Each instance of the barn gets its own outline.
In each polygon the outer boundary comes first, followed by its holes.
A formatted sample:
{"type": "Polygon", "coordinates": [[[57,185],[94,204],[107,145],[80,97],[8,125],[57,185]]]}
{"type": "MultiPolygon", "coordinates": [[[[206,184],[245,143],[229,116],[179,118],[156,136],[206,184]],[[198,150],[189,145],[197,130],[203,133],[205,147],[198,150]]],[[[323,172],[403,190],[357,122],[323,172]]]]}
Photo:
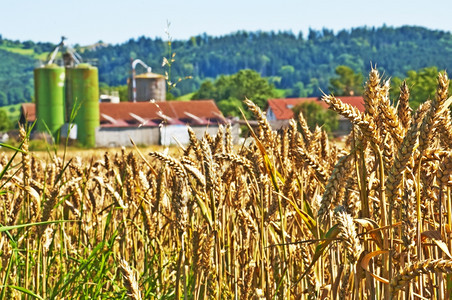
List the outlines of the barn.
{"type": "MultiPolygon", "coordinates": [[[[193,100],[189,101],[141,102],[99,103],[100,123],[95,132],[96,147],[108,147],[131,146],[130,138],[138,145],[169,145],[179,143],[184,144],[188,142],[188,135],[187,126],[191,127],[200,139],[206,132],[213,136],[217,133],[219,126],[231,124],[232,132],[234,139],[238,139],[239,131],[239,126],[233,124],[223,116],[213,100],[193,100]]],[[[24,103],[21,108],[21,122],[34,122],[36,118],[36,109],[34,103],[24,103]]],[[[66,136],[62,129],[61,135],[66,136]]],[[[71,131],[77,131],[75,126],[71,131]]]]}

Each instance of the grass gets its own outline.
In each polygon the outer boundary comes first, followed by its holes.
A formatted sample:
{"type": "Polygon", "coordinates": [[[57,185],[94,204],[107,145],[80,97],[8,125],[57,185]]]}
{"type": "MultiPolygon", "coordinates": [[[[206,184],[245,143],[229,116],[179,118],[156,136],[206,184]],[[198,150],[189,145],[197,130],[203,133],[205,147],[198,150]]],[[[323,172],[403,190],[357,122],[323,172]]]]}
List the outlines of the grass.
{"type": "Polygon", "coordinates": [[[189,128],[190,143],[173,152],[150,149],[99,150],[87,156],[50,153],[45,160],[29,150],[27,132],[21,128],[22,142],[15,152],[0,153],[1,226],[0,250],[2,254],[0,299],[36,298],[40,299],[83,298],[108,299],[322,299],[405,299],[424,298],[445,299],[451,296],[452,199],[451,192],[452,156],[452,132],[446,74],[439,74],[437,96],[413,113],[408,106],[409,92],[404,84],[396,107],[388,99],[388,85],[373,69],[366,84],[364,113],[331,96],[323,97],[333,110],[348,118],[355,126],[342,149],[329,141],[327,134],[320,129],[310,132],[302,114],[283,131],[274,131],[259,108],[251,100],[245,103],[259,123],[258,128],[249,128],[253,140],[250,145],[233,146],[229,127],[221,127],[216,136],[206,135],[199,140],[189,128]]]}
{"type": "Polygon", "coordinates": [[[189,93],[181,96],[177,98],[177,100],[186,101],[188,101],[192,99],[192,97],[195,93],[194,91],[193,93],[189,93]]]}
{"type": "Polygon", "coordinates": [[[34,49],[25,49],[18,47],[13,47],[2,45],[0,45],[0,49],[14,53],[27,56],[30,56],[36,59],[44,61],[45,60],[46,60],[49,53],[47,52],[39,53],[39,54],[34,52],[34,49]]]}
{"type": "Polygon", "coordinates": [[[285,98],[285,96],[287,92],[287,90],[285,89],[275,89],[276,96],[274,97],[279,98],[285,98]]]}
{"type": "Polygon", "coordinates": [[[7,114],[11,122],[13,122],[17,123],[20,117],[20,110],[21,104],[12,104],[14,105],[9,105],[0,107],[1,110],[4,110],[7,114]]]}
{"type": "Polygon", "coordinates": [[[8,51],[12,53],[20,54],[23,55],[30,56],[34,57],[35,53],[33,49],[25,49],[18,47],[11,47],[3,45],[1,47],[0,45],[0,49],[8,51]]]}

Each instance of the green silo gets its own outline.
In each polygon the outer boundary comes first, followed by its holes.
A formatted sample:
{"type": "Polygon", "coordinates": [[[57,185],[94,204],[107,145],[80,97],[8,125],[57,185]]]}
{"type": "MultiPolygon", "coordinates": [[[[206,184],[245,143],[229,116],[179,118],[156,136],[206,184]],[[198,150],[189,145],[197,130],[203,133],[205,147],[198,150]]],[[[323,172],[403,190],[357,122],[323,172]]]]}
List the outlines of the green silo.
{"type": "Polygon", "coordinates": [[[66,75],[67,79],[66,86],[66,121],[71,122],[70,117],[72,111],[75,115],[75,119],[73,121],[77,126],[77,140],[82,144],[88,147],[95,147],[95,129],[100,125],[99,102],[98,69],[88,64],[80,64],[73,68],[66,68],[66,75]]]}
{"type": "Polygon", "coordinates": [[[37,129],[42,132],[48,132],[47,128],[49,129],[53,136],[55,136],[57,132],[64,123],[65,116],[64,97],[65,71],[63,67],[60,67],[54,64],[50,64],[43,67],[37,68],[34,71],[35,92],[37,123],[37,129]]]}

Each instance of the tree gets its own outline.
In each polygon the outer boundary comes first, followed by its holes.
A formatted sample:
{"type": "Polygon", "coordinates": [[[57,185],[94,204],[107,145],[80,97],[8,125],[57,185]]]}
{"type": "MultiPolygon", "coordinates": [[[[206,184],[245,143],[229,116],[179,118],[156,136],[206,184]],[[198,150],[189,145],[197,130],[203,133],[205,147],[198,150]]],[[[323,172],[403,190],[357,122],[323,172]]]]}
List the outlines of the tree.
{"type": "Polygon", "coordinates": [[[229,87],[230,91],[230,96],[234,97],[240,100],[244,100],[246,98],[250,99],[262,109],[266,109],[268,98],[276,97],[274,87],[270,85],[266,79],[262,78],[260,74],[254,70],[246,69],[247,70],[242,70],[235,74],[231,76],[232,81],[233,85],[229,87]]]}
{"type": "Polygon", "coordinates": [[[289,65],[285,65],[281,67],[278,73],[279,76],[281,76],[281,87],[286,88],[293,86],[294,82],[296,79],[295,73],[295,69],[293,66],[289,65]]]}
{"type": "Polygon", "coordinates": [[[2,91],[0,91],[0,106],[4,106],[8,105],[8,101],[6,93],[5,93],[2,91]]]}
{"type": "Polygon", "coordinates": [[[268,99],[276,96],[274,88],[266,79],[262,78],[258,72],[247,69],[246,70],[242,70],[235,74],[227,76],[225,75],[220,76],[213,84],[211,81],[205,81],[197,92],[192,97],[192,99],[214,99],[223,113],[228,116],[241,116],[240,109],[243,105],[237,105],[246,98],[251,100],[258,105],[261,109],[265,109],[267,104],[268,99]]]}
{"type": "Polygon", "coordinates": [[[115,90],[117,90],[120,98],[120,101],[123,102],[129,101],[128,89],[128,85],[121,85],[113,88],[115,90]]]}
{"type": "Polygon", "coordinates": [[[327,110],[320,105],[312,101],[310,102],[304,102],[293,107],[292,109],[296,117],[301,112],[306,120],[309,127],[312,132],[316,126],[322,126],[325,131],[330,132],[335,131],[338,127],[338,118],[337,113],[331,110],[327,110]]]}
{"type": "Polygon", "coordinates": [[[6,111],[4,109],[0,109],[0,132],[3,131],[9,130],[11,127],[11,123],[8,117],[8,115],[6,111]]]}
{"type": "Polygon", "coordinates": [[[360,73],[355,73],[350,67],[343,65],[339,65],[335,70],[335,72],[338,77],[332,78],[330,80],[330,92],[334,93],[337,96],[346,96],[361,95],[363,92],[363,82],[364,76],[360,73]]]}
{"type": "Polygon", "coordinates": [[[242,117],[241,112],[242,111],[244,112],[246,117],[250,119],[250,114],[249,114],[244,106],[243,101],[231,97],[231,98],[223,100],[221,100],[217,103],[218,107],[223,114],[227,117],[242,117]]]}
{"type": "Polygon", "coordinates": [[[214,85],[211,80],[205,80],[201,85],[199,89],[192,97],[193,100],[209,99],[213,99],[217,98],[216,91],[216,89],[214,85]]]}
{"type": "Polygon", "coordinates": [[[118,92],[119,97],[121,102],[125,102],[129,101],[128,96],[129,98],[128,91],[128,85],[110,86],[104,82],[100,82],[99,85],[99,94],[104,94],[111,95],[113,91],[114,92],[118,92]]]}
{"type": "Polygon", "coordinates": [[[286,96],[287,97],[306,97],[310,96],[313,92],[314,89],[312,84],[308,84],[306,87],[303,82],[297,82],[286,96]]]}
{"type": "MultiPolygon", "coordinates": [[[[347,66],[357,73],[361,73],[366,77],[370,62],[377,63],[381,71],[389,78],[404,78],[408,70],[418,70],[431,66],[437,66],[439,70],[452,68],[452,49],[451,45],[452,33],[413,26],[405,26],[397,28],[384,26],[380,28],[360,27],[341,31],[335,34],[331,30],[325,29],[318,31],[312,29],[305,36],[284,32],[241,32],[228,35],[213,37],[205,34],[195,37],[190,41],[172,40],[172,53],[177,53],[177,59],[169,71],[169,65],[162,66],[162,58],[166,57],[170,61],[175,58],[168,52],[168,43],[160,38],[153,39],[144,37],[129,40],[124,43],[115,45],[104,45],[88,51],[76,46],[77,52],[82,54],[84,60],[92,62],[98,66],[100,82],[104,82],[111,86],[125,85],[130,74],[130,56],[145,60],[154,73],[165,74],[165,70],[182,95],[195,92],[207,78],[217,78],[222,74],[235,74],[241,69],[248,68],[258,71],[262,76],[273,77],[275,86],[294,91],[298,82],[303,82],[306,89],[313,78],[317,81],[310,96],[320,96],[329,90],[331,78],[339,77],[335,72],[336,66],[347,66]],[[183,79],[192,74],[193,80],[183,80],[178,84],[179,77],[183,79]]],[[[16,52],[13,48],[31,47],[31,43],[9,40],[3,38],[0,42],[4,47],[0,50],[0,91],[8,94],[8,104],[26,101],[31,98],[22,92],[26,89],[33,90],[33,68],[36,64],[36,56],[26,51],[16,52]],[[11,88],[20,88],[20,93],[7,93],[11,88]]],[[[55,44],[36,42],[33,47],[36,53],[53,51],[55,44]]],[[[334,91],[335,94],[347,94],[339,89],[334,91]]],[[[172,95],[177,96],[179,91],[174,90],[172,95]]],[[[358,89],[362,88],[358,82],[358,89]]],[[[243,96],[236,98],[242,100],[243,96]]]]}
{"type": "Polygon", "coordinates": [[[99,82],[99,94],[110,94],[111,87],[110,86],[109,87],[107,83],[103,82],[99,82]]]}
{"type": "MultiPolygon", "coordinates": [[[[438,75],[438,69],[435,67],[427,67],[417,71],[411,70],[407,72],[407,78],[405,79],[410,90],[410,104],[411,108],[416,109],[419,105],[427,100],[434,99],[438,83],[437,81],[438,75]]],[[[392,99],[397,100],[399,93],[399,88],[403,80],[395,76],[392,80],[392,86],[390,95],[392,99]]],[[[450,84],[448,89],[452,88],[452,85],[450,84]]]]}

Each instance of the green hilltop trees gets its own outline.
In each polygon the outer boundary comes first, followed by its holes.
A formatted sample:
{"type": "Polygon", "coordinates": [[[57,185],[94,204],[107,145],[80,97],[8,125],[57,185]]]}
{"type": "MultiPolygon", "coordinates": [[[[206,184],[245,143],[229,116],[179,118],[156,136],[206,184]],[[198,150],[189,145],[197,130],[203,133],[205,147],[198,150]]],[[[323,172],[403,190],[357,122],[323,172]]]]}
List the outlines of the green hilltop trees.
{"type": "MultiPolygon", "coordinates": [[[[320,31],[311,30],[306,36],[289,32],[247,32],[243,31],[215,37],[204,34],[185,40],[174,40],[171,44],[171,53],[177,53],[177,62],[170,67],[172,80],[192,76],[191,80],[184,80],[171,90],[171,96],[175,98],[195,92],[201,87],[199,94],[207,94],[206,98],[214,98],[222,109],[232,115],[239,113],[235,106],[242,106],[241,102],[246,96],[262,106],[264,101],[250,89],[246,95],[239,91],[228,91],[220,86],[233,81],[228,77],[240,74],[240,70],[253,70],[264,78],[268,78],[278,91],[284,91],[287,97],[318,97],[325,93],[333,93],[337,95],[361,95],[363,83],[361,74],[367,74],[372,63],[378,64],[378,69],[394,82],[392,93],[396,99],[398,92],[397,86],[406,75],[408,84],[413,90],[413,107],[433,96],[431,87],[436,85],[435,76],[431,76],[433,65],[439,70],[450,70],[452,66],[450,58],[452,54],[452,33],[413,26],[391,27],[383,26],[378,28],[372,27],[361,27],[341,30],[335,33],[327,29],[320,31]],[[211,87],[202,84],[207,79],[211,79],[211,87]],[[227,81],[222,81],[221,76],[226,76],[227,81]],[[220,97],[211,97],[212,92],[220,97]]],[[[130,77],[130,57],[138,57],[152,67],[153,72],[163,74],[166,66],[162,66],[162,58],[168,55],[168,42],[159,38],[153,39],[142,36],[116,45],[105,44],[94,47],[76,45],[75,48],[85,60],[97,65],[99,69],[99,81],[111,87],[121,87],[125,95],[127,78],[130,77]]],[[[50,43],[11,41],[0,37],[0,106],[33,101],[33,69],[39,64],[37,59],[45,59],[55,45],[50,43]]]]}
{"type": "Polygon", "coordinates": [[[329,89],[331,93],[337,96],[351,96],[362,95],[363,91],[363,84],[364,78],[363,74],[359,73],[355,73],[352,68],[344,65],[339,65],[341,66],[336,67],[335,72],[337,76],[330,79],[330,84],[329,89]]]}
{"type": "Polygon", "coordinates": [[[257,72],[249,69],[241,70],[235,74],[227,76],[222,74],[215,82],[209,80],[204,82],[196,93],[192,97],[192,99],[213,99],[225,116],[241,116],[240,110],[246,111],[242,101],[246,98],[250,99],[262,109],[265,109],[267,104],[267,100],[276,96],[274,88],[270,83],[257,72]]]}

